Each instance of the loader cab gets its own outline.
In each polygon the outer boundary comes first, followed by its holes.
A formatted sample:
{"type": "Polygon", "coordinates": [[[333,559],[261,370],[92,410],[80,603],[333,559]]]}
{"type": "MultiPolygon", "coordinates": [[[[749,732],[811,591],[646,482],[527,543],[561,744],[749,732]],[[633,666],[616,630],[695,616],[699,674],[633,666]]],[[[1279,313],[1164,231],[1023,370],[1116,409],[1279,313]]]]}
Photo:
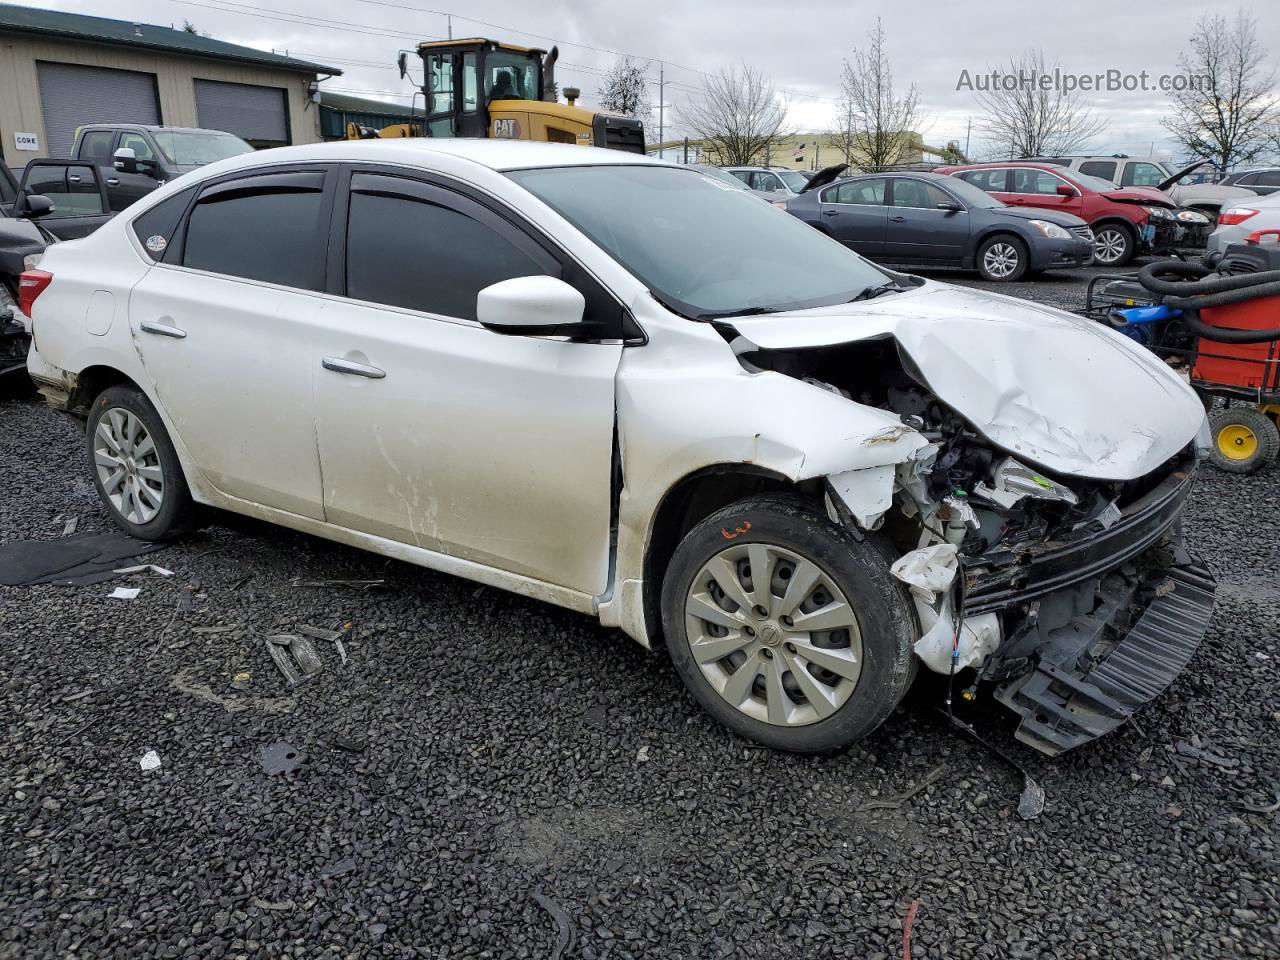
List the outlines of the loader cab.
{"type": "MultiPolygon", "coordinates": [[[[425,134],[434,137],[490,137],[490,104],[499,101],[542,101],[551,91],[544,75],[544,50],[525,48],[483,39],[421,43],[417,50],[423,62],[425,106],[425,134]]],[[[500,129],[495,135],[511,135],[500,129]]],[[[516,133],[513,138],[529,139],[516,133]]]]}

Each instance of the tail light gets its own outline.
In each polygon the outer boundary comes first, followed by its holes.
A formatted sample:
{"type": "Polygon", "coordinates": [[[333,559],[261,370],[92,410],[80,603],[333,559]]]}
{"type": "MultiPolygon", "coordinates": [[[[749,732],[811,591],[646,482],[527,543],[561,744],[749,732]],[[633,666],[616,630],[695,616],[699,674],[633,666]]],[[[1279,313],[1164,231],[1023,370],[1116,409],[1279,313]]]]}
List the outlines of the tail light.
{"type": "Polygon", "coordinates": [[[1245,208],[1235,208],[1235,209],[1224,211],[1219,215],[1218,222],[1221,225],[1237,225],[1256,215],[1258,211],[1253,209],[1245,208]]]}
{"type": "Polygon", "coordinates": [[[30,270],[20,274],[18,282],[18,307],[27,317],[31,317],[34,302],[53,280],[53,274],[43,270],[30,270]]]}

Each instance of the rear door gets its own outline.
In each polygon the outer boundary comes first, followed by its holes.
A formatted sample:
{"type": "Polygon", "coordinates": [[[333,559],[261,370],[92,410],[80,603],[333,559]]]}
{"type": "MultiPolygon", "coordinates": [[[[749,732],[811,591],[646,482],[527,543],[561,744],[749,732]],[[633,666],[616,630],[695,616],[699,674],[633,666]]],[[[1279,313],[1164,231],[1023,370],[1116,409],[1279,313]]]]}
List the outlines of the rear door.
{"type": "Polygon", "coordinates": [[[175,431],[208,481],[225,495],[315,519],[324,518],[311,385],[316,371],[310,360],[315,331],[328,305],[322,294],[334,171],[328,167],[308,165],[226,177],[203,184],[197,197],[185,190],[144,213],[132,225],[141,245],[161,259],[129,293],[130,324],[143,367],[175,431]],[[181,218],[188,203],[191,209],[175,232],[167,227],[174,217],[181,218]]]}
{"type": "Polygon", "coordinates": [[[1011,196],[1009,183],[1011,171],[1007,168],[984,168],[973,170],[961,171],[955,175],[994,196],[1007,204],[1011,202],[1011,196]]]}
{"type": "Polygon", "coordinates": [[[87,236],[111,217],[99,169],[90,164],[73,161],[39,159],[29,161],[24,169],[19,191],[20,196],[43,195],[55,205],[53,211],[39,219],[40,225],[60,239],[67,240],[87,236]]]}
{"type": "Polygon", "coordinates": [[[970,216],[967,210],[940,209],[939,204],[957,203],[949,194],[927,181],[895,176],[890,182],[890,202],[885,241],[886,259],[908,261],[959,262],[964,256],[968,246],[970,216]]]}
{"type": "Polygon", "coordinates": [[[869,257],[882,256],[885,250],[885,233],[888,214],[886,204],[887,179],[882,178],[858,180],[835,184],[822,190],[819,197],[820,222],[827,232],[857,252],[869,257]]]}
{"type": "Polygon", "coordinates": [[[1054,210],[1080,216],[1083,208],[1083,199],[1079,188],[1051,172],[1034,168],[1012,168],[1010,198],[1006,202],[1014,206],[1028,206],[1054,210]],[[1059,186],[1071,188],[1072,196],[1064,196],[1058,192],[1059,186]]]}

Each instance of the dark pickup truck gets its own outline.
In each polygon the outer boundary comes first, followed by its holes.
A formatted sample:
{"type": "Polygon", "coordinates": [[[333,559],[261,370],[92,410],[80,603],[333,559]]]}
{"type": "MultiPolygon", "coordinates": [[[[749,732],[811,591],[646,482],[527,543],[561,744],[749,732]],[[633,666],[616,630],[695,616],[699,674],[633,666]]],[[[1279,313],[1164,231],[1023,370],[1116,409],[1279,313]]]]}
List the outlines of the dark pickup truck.
{"type": "Polygon", "coordinates": [[[234,135],[218,130],[112,123],[108,124],[88,124],[77,129],[72,151],[73,159],[94,164],[102,171],[110,210],[117,213],[166,182],[206,164],[253,151],[253,147],[234,135]]]}

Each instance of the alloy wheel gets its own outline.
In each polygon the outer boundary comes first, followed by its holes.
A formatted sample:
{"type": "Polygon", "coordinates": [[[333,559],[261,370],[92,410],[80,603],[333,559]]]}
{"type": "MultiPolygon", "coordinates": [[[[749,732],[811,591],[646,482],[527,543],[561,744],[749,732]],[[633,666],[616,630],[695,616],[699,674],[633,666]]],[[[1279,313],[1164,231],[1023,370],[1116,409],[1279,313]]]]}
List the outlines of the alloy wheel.
{"type": "Polygon", "coordinates": [[[1105,228],[1095,235],[1094,242],[1094,255],[1098,262],[1105,264],[1115,263],[1122,258],[1127,246],[1127,237],[1117,228],[1105,228]]]}
{"type": "Polygon", "coordinates": [[[1010,243],[998,242],[990,246],[985,252],[983,258],[984,267],[989,275],[1001,279],[1011,276],[1019,268],[1019,253],[1010,243]]]}
{"type": "Polygon", "coordinates": [[[115,510],[126,520],[135,524],[146,524],[154,518],[163,504],[165,492],[165,478],[155,442],[141,419],[128,410],[118,406],[107,410],[99,419],[94,435],[94,466],[104,495],[115,510]]]}
{"type": "Polygon", "coordinates": [[[692,580],[685,601],[686,636],[693,659],[712,688],[737,710],[759,721],[778,726],[801,726],[821,721],[839,710],[854,692],[862,670],[862,641],[855,613],[834,580],[815,563],[790,550],[770,544],[754,543],[726,547],[705,563],[692,580]]]}

